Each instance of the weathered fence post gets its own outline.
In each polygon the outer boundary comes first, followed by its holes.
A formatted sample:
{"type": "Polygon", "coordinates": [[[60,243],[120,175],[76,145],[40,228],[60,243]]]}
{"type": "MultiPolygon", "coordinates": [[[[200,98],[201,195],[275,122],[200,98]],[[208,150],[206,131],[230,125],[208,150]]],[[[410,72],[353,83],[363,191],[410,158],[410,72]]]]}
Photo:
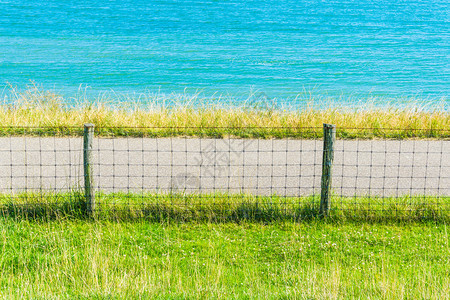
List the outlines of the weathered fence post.
{"type": "Polygon", "coordinates": [[[85,197],[86,203],[86,207],[88,215],[92,216],[95,209],[95,200],[94,185],[92,163],[92,154],[94,133],[94,129],[95,125],[93,124],[85,124],[84,127],[83,144],[84,178],[85,197]]]}
{"type": "Polygon", "coordinates": [[[336,136],[336,126],[329,124],[323,124],[324,136],[323,153],[322,168],[321,187],[320,216],[327,216],[331,203],[330,199],[332,180],[332,164],[334,156],[334,144],[336,136]]]}

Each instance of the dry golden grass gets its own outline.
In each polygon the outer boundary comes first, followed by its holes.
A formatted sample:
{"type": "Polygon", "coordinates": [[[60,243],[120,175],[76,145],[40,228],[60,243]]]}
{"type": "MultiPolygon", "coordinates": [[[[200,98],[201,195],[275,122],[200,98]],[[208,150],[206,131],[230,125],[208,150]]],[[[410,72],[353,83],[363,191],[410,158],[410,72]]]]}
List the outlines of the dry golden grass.
{"type": "Polygon", "coordinates": [[[277,137],[312,137],[311,134],[300,134],[298,128],[317,128],[313,136],[320,136],[322,123],[330,123],[338,126],[338,137],[351,138],[370,138],[377,137],[400,138],[450,138],[450,115],[446,106],[439,110],[423,110],[417,107],[397,108],[386,108],[368,107],[356,109],[342,108],[288,110],[248,107],[244,106],[228,108],[209,104],[193,105],[188,101],[181,105],[168,105],[164,103],[174,103],[173,99],[155,99],[142,106],[132,102],[125,105],[113,106],[103,99],[88,101],[81,99],[73,99],[69,101],[58,95],[34,87],[22,92],[12,90],[12,99],[0,106],[0,117],[3,134],[12,134],[14,127],[44,127],[63,134],[66,128],[79,127],[86,123],[92,123],[101,128],[99,134],[108,134],[115,133],[115,128],[123,127],[134,128],[134,133],[141,131],[148,134],[147,130],[137,128],[160,128],[150,134],[155,136],[198,135],[198,129],[215,128],[199,135],[214,136],[235,135],[241,137],[277,137]],[[71,101],[76,104],[71,107],[64,104],[71,101]],[[173,128],[187,128],[190,130],[173,130],[173,128]],[[292,129],[290,130],[274,130],[273,128],[292,129]],[[369,129],[363,131],[354,129],[364,128],[369,129]],[[249,128],[253,129],[250,133],[249,128]]]}

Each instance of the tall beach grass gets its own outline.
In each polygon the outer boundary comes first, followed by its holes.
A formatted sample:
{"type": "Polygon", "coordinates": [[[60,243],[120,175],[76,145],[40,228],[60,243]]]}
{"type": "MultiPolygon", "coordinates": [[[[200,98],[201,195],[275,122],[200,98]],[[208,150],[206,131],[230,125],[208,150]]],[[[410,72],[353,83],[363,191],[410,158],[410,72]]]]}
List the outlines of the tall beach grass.
{"type": "Polygon", "coordinates": [[[39,134],[47,133],[63,135],[72,135],[70,128],[79,127],[86,123],[95,123],[100,135],[120,134],[120,128],[128,127],[127,134],[142,134],[150,136],[206,136],[221,137],[226,136],[276,138],[290,137],[295,138],[303,138],[320,137],[322,123],[332,123],[338,126],[338,137],[355,138],[450,138],[450,114],[445,100],[432,108],[425,106],[421,107],[416,104],[405,105],[400,108],[389,106],[380,107],[372,104],[370,99],[353,108],[333,106],[319,108],[313,105],[313,99],[302,107],[281,106],[264,98],[256,100],[252,99],[239,105],[226,105],[222,97],[203,99],[199,94],[175,96],[148,95],[144,102],[112,96],[89,99],[84,96],[79,96],[69,99],[33,86],[25,90],[20,91],[11,87],[0,106],[1,134],[8,135],[16,133],[23,134],[19,127],[41,127],[39,134]],[[310,128],[307,133],[301,129],[310,128]]]}

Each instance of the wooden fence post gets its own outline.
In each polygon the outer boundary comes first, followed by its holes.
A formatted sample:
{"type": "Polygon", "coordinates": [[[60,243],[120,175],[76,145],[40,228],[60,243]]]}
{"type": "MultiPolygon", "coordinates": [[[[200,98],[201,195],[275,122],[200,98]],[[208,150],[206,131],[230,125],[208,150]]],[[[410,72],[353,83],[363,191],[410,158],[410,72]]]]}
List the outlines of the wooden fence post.
{"type": "Polygon", "coordinates": [[[94,182],[92,164],[92,154],[94,133],[95,124],[84,124],[83,144],[84,178],[85,197],[88,216],[92,216],[95,210],[95,203],[94,182]]]}
{"type": "Polygon", "coordinates": [[[322,166],[321,189],[320,214],[322,216],[327,216],[330,206],[331,202],[330,198],[332,181],[332,166],[334,155],[334,144],[336,136],[336,126],[329,124],[323,124],[324,135],[323,154],[322,166]]]}

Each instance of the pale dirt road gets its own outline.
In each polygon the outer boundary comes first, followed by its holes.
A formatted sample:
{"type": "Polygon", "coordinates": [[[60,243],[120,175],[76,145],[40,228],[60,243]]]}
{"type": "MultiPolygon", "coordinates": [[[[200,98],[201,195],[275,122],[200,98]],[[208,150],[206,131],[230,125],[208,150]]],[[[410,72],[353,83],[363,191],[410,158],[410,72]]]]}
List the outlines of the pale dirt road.
{"type": "MultiPolygon", "coordinates": [[[[202,192],[220,191],[234,193],[244,192],[262,195],[274,194],[294,196],[320,193],[322,140],[255,140],[249,139],[147,138],[96,138],[94,144],[94,170],[96,188],[108,192],[169,191],[202,192]]],[[[417,141],[413,140],[399,141],[349,141],[337,140],[333,172],[334,193],[344,195],[378,195],[382,196],[417,195],[450,195],[450,141],[417,141]]],[[[82,186],[82,138],[50,138],[12,137],[0,139],[0,193],[7,193],[28,190],[66,190],[82,186]]]]}

